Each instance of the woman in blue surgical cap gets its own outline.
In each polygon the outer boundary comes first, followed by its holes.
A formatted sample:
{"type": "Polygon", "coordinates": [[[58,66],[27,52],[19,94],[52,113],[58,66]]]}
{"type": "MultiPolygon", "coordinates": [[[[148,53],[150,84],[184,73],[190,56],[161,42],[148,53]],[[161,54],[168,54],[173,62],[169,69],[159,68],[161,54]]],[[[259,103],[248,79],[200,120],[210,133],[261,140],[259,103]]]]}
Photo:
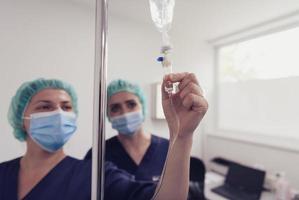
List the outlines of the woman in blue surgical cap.
{"type": "MultiPolygon", "coordinates": [[[[143,127],[143,123],[146,115],[146,100],[143,92],[139,86],[128,81],[120,79],[112,81],[108,86],[107,91],[107,115],[113,129],[117,131],[118,135],[111,138],[106,141],[106,160],[114,163],[118,168],[123,169],[133,175],[136,180],[151,181],[158,181],[163,169],[167,154],[169,144],[168,140],[145,131],[143,127]]],[[[84,158],[86,159],[91,159],[91,149],[84,158]]]]}
{"type": "MultiPolygon", "coordinates": [[[[78,112],[76,95],[70,85],[61,81],[53,79],[49,80],[43,79],[38,79],[23,84],[12,99],[8,116],[16,138],[26,142],[27,149],[23,156],[0,164],[0,199],[46,200],[91,199],[91,162],[78,160],[66,155],[63,150],[64,145],[76,131],[76,120],[78,112]]],[[[208,105],[203,97],[195,75],[187,73],[181,73],[166,77],[165,81],[180,82],[180,92],[172,96],[172,104],[169,96],[162,90],[164,112],[169,125],[171,146],[166,162],[163,181],[158,182],[159,187],[152,183],[135,181],[129,174],[118,169],[110,162],[105,162],[105,199],[152,199],[161,200],[168,199],[177,200],[186,199],[188,190],[189,166],[189,159],[192,142],[193,133],[207,110],[208,105]]]]}

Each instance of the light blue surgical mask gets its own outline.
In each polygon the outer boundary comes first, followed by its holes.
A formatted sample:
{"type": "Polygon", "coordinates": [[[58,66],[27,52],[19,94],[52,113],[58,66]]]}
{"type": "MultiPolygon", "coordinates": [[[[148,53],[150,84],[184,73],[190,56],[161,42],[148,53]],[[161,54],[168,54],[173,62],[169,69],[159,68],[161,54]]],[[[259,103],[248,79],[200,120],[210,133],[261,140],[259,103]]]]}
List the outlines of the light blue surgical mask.
{"type": "Polygon", "coordinates": [[[60,110],[55,110],[57,111],[45,112],[35,113],[30,115],[30,117],[23,117],[26,119],[30,119],[30,123],[29,134],[30,136],[40,147],[49,152],[54,152],[58,150],[64,146],[64,145],[70,138],[77,129],[76,120],[76,114],[72,112],[67,112],[60,110]]]}
{"type": "Polygon", "coordinates": [[[136,111],[138,112],[133,112],[127,113],[123,115],[115,117],[110,118],[110,120],[112,124],[112,128],[116,130],[121,134],[129,136],[131,136],[140,128],[142,123],[144,119],[144,117],[141,111],[136,111]]]}

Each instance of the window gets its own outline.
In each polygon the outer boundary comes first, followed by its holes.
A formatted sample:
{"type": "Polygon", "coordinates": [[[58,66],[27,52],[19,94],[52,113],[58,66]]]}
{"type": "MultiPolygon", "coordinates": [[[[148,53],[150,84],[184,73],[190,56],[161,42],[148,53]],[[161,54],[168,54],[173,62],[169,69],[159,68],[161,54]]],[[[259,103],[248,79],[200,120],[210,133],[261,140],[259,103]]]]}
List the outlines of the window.
{"type": "Polygon", "coordinates": [[[294,27],[289,29],[265,35],[244,41],[221,46],[217,50],[217,59],[218,65],[217,86],[218,90],[217,99],[217,125],[219,130],[235,131],[240,132],[252,133],[267,136],[273,136],[294,139],[299,139],[299,42],[299,27],[294,27]]]}

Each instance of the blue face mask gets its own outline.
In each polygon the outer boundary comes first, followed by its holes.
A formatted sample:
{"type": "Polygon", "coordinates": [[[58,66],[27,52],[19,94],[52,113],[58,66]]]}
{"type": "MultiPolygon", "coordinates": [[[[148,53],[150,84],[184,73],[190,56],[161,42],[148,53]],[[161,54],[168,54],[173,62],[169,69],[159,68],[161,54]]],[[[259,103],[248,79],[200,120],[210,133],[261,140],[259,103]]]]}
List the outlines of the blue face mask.
{"type": "Polygon", "coordinates": [[[112,128],[115,129],[121,134],[129,136],[133,135],[141,126],[142,123],[144,119],[142,112],[138,111],[139,112],[132,112],[119,116],[111,118],[110,120],[112,124],[112,128]]]}
{"type": "MultiPolygon", "coordinates": [[[[31,114],[29,118],[30,120],[30,124],[29,135],[40,147],[49,152],[54,152],[61,148],[70,138],[77,129],[76,122],[76,114],[72,112],[66,112],[59,110],[58,111],[46,112],[37,113],[31,114]]],[[[25,119],[29,119],[26,116],[25,119]]]]}

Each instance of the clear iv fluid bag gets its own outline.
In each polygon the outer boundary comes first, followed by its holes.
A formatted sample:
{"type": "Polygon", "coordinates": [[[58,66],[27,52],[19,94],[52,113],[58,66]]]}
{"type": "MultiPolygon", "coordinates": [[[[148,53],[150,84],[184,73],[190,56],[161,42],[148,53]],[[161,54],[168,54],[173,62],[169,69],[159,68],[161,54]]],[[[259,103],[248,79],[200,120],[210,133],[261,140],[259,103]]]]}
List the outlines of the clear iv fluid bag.
{"type": "Polygon", "coordinates": [[[151,16],[153,21],[157,28],[162,34],[162,39],[163,45],[170,45],[168,34],[169,29],[170,30],[173,17],[173,13],[175,2],[175,0],[149,0],[150,4],[151,16]]]}
{"type": "MultiPolygon", "coordinates": [[[[150,6],[151,15],[152,19],[158,30],[162,35],[162,43],[161,52],[163,55],[160,60],[162,63],[163,70],[165,75],[172,73],[172,66],[170,58],[171,47],[170,40],[168,35],[168,31],[170,30],[172,22],[173,17],[173,13],[175,2],[175,0],[149,0],[150,6]]],[[[164,88],[167,93],[171,94],[175,91],[173,85],[170,81],[167,81],[164,88]]]]}

